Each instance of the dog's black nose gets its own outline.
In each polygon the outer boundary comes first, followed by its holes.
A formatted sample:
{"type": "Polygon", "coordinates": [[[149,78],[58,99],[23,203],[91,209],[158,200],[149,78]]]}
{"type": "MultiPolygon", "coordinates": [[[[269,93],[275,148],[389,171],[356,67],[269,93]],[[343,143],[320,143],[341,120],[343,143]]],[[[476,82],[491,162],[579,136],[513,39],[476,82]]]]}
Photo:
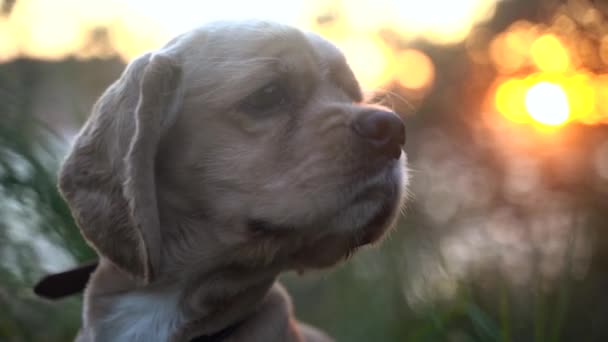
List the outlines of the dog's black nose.
{"type": "Polygon", "coordinates": [[[359,115],[355,120],[353,124],[353,128],[358,135],[364,138],[368,145],[372,147],[375,152],[387,157],[394,159],[398,159],[401,153],[401,149],[405,142],[406,136],[404,122],[394,113],[389,111],[373,110],[359,115]]]}

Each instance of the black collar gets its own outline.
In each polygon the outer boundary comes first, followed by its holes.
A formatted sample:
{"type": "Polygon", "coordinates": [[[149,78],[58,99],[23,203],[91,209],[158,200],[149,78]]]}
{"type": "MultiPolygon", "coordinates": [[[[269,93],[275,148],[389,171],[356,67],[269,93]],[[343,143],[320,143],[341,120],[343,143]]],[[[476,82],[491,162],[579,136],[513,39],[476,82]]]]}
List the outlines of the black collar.
{"type": "Polygon", "coordinates": [[[222,342],[236,331],[238,327],[242,324],[242,321],[238,321],[240,322],[235,323],[220,331],[211,335],[205,335],[196,337],[190,340],[190,342],[222,342]]]}

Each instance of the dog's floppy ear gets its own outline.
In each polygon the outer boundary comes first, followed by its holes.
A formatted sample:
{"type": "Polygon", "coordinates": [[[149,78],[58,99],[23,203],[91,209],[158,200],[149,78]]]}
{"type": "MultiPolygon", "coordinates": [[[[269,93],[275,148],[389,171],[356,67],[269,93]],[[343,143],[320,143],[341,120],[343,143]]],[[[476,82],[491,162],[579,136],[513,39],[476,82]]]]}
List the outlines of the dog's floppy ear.
{"type": "Polygon", "coordinates": [[[143,283],[147,283],[153,278],[160,261],[160,232],[157,205],[154,167],[157,148],[160,139],[174,121],[180,106],[182,96],[181,67],[174,59],[162,54],[147,54],[133,61],[127,68],[119,80],[109,87],[96,104],[92,114],[78,136],[70,153],[64,163],[59,178],[59,186],[84,236],[98,253],[106,257],[122,270],[130,274],[143,283]]]}

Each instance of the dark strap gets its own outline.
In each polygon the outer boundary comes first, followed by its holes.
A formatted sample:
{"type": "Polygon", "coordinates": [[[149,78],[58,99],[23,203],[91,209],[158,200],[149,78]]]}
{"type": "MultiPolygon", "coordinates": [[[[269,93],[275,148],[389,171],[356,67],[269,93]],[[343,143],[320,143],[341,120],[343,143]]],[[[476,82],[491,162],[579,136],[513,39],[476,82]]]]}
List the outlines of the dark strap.
{"type": "Polygon", "coordinates": [[[82,265],[70,270],[54,274],[49,275],[41,279],[34,287],[34,293],[41,297],[49,299],[58,299],[79,293],[83,291],[87,284],[91,274],[96,268],[98,264],[97,260],[82,265]]]}
{"type": "Polygon", "coordinates": [[[190,342],[221,342],[228,337],[233,334],[242,323],[242,321],[240,321],[222,330],[217,333],[210,335],[206,335],[193,338],[190,342]]]}

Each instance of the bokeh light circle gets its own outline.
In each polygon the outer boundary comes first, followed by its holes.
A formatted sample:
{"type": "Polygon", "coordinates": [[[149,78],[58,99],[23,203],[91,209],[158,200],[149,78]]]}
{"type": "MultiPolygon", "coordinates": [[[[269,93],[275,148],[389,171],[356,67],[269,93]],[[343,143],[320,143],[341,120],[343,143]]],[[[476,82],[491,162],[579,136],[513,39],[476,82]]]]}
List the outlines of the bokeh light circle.
{"type": "Polygon", "coordinates": [[[543,81],[536,84],[529,88],[526,93],[525,102],[526,108],[531,117],[540,123],[548,125],[559,125],[564,123],[568,120],[570,111],[567,95],[561,86],[557,84],[543,81]]]}

